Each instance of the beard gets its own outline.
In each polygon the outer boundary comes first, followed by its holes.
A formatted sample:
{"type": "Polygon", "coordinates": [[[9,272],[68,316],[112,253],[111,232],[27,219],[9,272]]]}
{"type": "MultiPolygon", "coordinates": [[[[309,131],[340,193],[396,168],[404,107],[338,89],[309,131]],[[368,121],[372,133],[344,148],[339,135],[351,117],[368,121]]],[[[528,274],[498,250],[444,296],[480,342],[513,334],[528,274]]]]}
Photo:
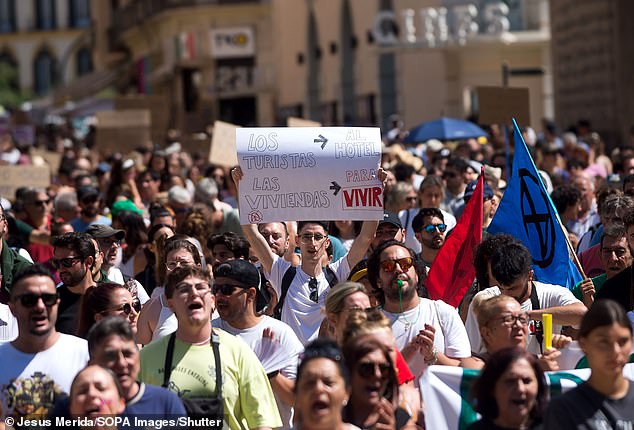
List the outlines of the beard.
{"type": "Polygon", "coordinates": [[[63,281],[66,286],[73,287],[80,284],[84,278],[86,274],[86,270],[83,266],[79,273],[66,272],[66,273],[60,275],[61,280],[63,281]]]}
{"type": "Polygon", "coordinates": [[[438,238],[436,237],[433,238],[429,240],[423,240],[422,245],[423,243],[423,248],[424,247],[437,250],[441,248],[444,243],[444,239],[440,240],[441,241],[435,240],[438,238]]]}
{"type": "Polygon", "coordinates": [[[414,296],[418,295],[417,288],[418,286],[411,283],[411,279],[408,279],[406,286],[400,288],[391,284],[383,287],[385,298],[391,300],[389,301],[397,302],[401,300],[405,301],[409,300],[414,296]],[[399,289],[401,290],[399,294],[399,289]]]}

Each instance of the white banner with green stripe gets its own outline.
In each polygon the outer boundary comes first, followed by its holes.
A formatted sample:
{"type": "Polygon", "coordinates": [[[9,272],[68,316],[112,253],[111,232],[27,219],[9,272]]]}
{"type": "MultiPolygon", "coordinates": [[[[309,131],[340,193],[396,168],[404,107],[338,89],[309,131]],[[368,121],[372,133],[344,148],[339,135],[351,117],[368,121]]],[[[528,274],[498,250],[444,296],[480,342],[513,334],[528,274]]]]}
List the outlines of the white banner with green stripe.
{"type": "MultiPolygon", "coordinates": [[[[447,366],[430,366],[421,377],[420,382],[424,406],[426,429],[435,429],[464,430],[472,423],[480,418],[470,405],[469,396],[472,384],[480,372],[476,370],[447,366]]],[[[551,397],[559,395],[563,391],[573,388],[588,378],[590,374],[590,369],[576,369],[568,371],[548,372],[546,380],[550,388],[551,397]]],[[[634,380],[634,364],[626,364],[624,374],[629,379],[634,380]]]]}

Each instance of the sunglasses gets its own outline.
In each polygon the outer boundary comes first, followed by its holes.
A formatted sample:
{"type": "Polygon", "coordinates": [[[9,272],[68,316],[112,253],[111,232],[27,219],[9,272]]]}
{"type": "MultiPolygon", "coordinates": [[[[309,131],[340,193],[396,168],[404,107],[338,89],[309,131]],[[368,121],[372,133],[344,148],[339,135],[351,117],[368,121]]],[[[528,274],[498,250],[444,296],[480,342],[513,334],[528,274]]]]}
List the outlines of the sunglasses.
{"type": "Polygon", "coordinates": [[[131,303],[124,303],[123,305],[116,309],[113,310],[116,311],[122,311],[125,315],[129,315],[132,311],[133,308],[136,313],[139,313],[142,307],[140,301],[136,300],[131,303]]]}
{"type": "Polygon", "coordinates": [[[447,228],[447,224],[429,224],[425,226],[424,225],[423,230],[428,233],[433,233],[437,230],[441,233],[445,232],[447,228]]]}
{"type": "Polygon", "coordinates": [[[388,378],[391,367],[389,363],[362,362],[356,366],[357,373],[364,378],[370,378],[376,376],[376,369],[378,368],[380,374],[382,379],[388,378]]]}
{"type": "Polygon", "coordinates": [[[47,205],[51,203],[51,199],[46,199],[48,200],[37,200],[32,202],[33,205],[36,206],[43,206],[47,205]]]}
{"type": "Polygon", "coordinates": [[[413,266],[413,257],[405,257],[398,259],[391,259],[385,260],[380,263],[381,268],[386,272],[393,272],[396,268],[396,264],[400,265],[401,270],[406,271],[413,266]]]}
{"type": "Polygon", "coordinates": [[[241,286],[229,284],[215,284],[212,288],[213,293],[216,294],[220,293],[221,294],[225,296],[229,296],[233,294],[234,293],[236,289],[242,289],[244,292],[248,288],[241,286]]]}
{"type": "Polygon", "coordinates": [[[317,303],[319,298],[318,293],[318,282],[316,278],[311,278],[308,284],[310,292],[310,293],[309,297],[312,302],[317,303]]]}
{"type": "Polygon", "coordinates": [[[72,267],[77,261],[81,261],[81,257],[73,256],[75,257],[70,257],[59,259],[52,259],[51,261],[55,268],[60,269],[61,267],[68,268],[72,267]]]}
{"type": "Polygon", "coordinates": [[[58,292],[52,294],[46,293],[40,295],[32,293],[27,293],[16,297],[16,300],[19,300],[22,306],[30,308],[36,306],[40,298],[45,306],[49,307],[55,305],[59,297],[58,292]]]}
{"type": "Polygon", "coordinates": [[[299,236],[301,241],[305,243],[309,243],[314,239],[315,242],[320,242],[327,238],[327,236],[317,233],[315,234],[303,234],[299,236]]]}

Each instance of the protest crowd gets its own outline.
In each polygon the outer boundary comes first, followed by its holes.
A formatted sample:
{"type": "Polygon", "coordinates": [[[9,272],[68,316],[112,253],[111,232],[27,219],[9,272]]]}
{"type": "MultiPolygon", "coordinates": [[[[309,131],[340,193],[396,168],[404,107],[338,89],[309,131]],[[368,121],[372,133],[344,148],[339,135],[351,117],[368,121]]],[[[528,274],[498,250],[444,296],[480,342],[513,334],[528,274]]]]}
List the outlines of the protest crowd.
{"type": "MultiPolygon", "coordinates": [[[[290,203],[283,218],[248,224],[240,213],[248,165],[213,165],[202,155],[184,151],[178,142],[139,146],[132,153],[101,152],[61,128],[48,137],[62,159],[47,188],[17,187],[14,195],[0,195],[0,429],[59,427],[141,428],[334,429],[468,428],[473,429],[634,429],[634,373],[629,367],[634,316],[634,141],[607,152],[600,137],[586,121],[562,134],[549,122],[538,136],[531,128],[510,130],[508,154],[501,127],[488,128],[488,138],[403,143],[408,134],[397,123],[384,133],[371,179],[381,186],[379,216],[366,220],[294,219],[290,203]],[[190,418],[175,422],[159,426],[160,419],[190,418]],[[121,421],[96,422],[97,417],[118,417],[121,421]]],[[[42,161],[4,135],[0,149],[0,167],[37,164],[42,161]]]]}

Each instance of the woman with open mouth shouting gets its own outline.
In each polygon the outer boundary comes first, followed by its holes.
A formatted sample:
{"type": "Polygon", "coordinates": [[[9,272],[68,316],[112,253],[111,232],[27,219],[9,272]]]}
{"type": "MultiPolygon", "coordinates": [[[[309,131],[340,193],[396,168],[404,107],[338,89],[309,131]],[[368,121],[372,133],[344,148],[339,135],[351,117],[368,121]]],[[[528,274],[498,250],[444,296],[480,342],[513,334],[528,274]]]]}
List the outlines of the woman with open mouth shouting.
{"type": "Polygon", "coordinates": [[[472,396],[474,403],[474,409],[482,415],[482,419],[469,426],[468,430],[485,430],[533,429],[540,428],[542,416],[547,400],[547,388],[544,375],[536,357],[522,348],[506,348],[498,351],[489,357],[481,374],[472,387],[472,396]]]}
{"type": "Polygon", "coordinates": [[[342,409],[347,405],[350,393],[350,379],[348,371],[343,361],[343,354],[334,341],[322,339],[317,339],[306,346],[297,370],[295,389],[296,394],[295,407],[295,428],[303,430],[359,430],[353,425],[344,423],[342,417],[342,409]]]}

